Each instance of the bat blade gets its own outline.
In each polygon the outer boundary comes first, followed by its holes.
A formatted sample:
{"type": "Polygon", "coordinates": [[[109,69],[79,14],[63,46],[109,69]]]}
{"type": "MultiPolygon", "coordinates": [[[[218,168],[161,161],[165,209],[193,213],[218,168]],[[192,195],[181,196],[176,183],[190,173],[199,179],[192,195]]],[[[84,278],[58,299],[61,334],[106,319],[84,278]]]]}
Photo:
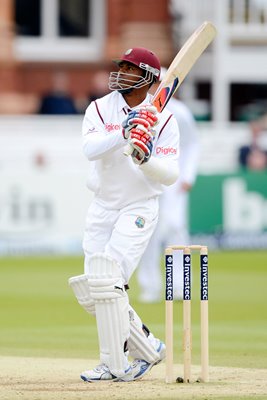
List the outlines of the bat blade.
{"type": "MultiPolygon", "coordinates": [[[[179,51],[173,60],[168,69],[165,76],[154,95],[150,103],[155,106],[159,113],[162,112],[170,99],[176,91],[197,60],[216,36],[216,28],[211,22],[206,21],[197,29],[196,29],[179,51]]],[[[133,150],[132,146],[129,143],[124,152],[124,155],[128,156],[132,154],[133,150]]]]}
{"type": "Polygon", "coordinates": [[[180,85],[195,63],[200,56],[213,40],[216,35],[216,28],[211,22],[205,21],[189,38],[180,50],[169,67],[163,80],[152,98],[152,104],[157,108],[158,112],[161,112],[180,85]]]}

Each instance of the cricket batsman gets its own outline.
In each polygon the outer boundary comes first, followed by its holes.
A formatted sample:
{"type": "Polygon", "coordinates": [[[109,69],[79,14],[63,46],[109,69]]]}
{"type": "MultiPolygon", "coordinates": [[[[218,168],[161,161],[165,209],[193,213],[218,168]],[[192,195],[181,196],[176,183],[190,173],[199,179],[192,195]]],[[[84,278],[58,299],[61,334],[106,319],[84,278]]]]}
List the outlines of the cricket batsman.
{"type": "Polygon", "coordinates": [[[111,72],[109,82],[111,93],[89,104],[85,114],[82,128],[83,142],[83,151],[89,162],[88,188],[94,192],[94,198],[89,207],[87,215],[83,243],[84,255],[84,274],[70,278],[69,283],[80,305],[96,318],[100,355],[100,364],[93,369],[82,372],[81,377],[84,381],[133,381],[141,378],[155,365],[165,358],[165,344],[153,335],[129,303],[127,291],[130,279],[142,256],[156,226],[158,218],[158,201],[165,185],[172,185],[178,178],[179,129],[176,120],[166,108],[158,115],[156,108],[151,105],[151,96],[148,92],[150,87],[159,79],[161,66],[158,57],[148,49],[138,47],[127,50],[115,63],[119,71],[111,72]],[[131,156],[125,156],[125,145],[132,149],[131,156]]]}

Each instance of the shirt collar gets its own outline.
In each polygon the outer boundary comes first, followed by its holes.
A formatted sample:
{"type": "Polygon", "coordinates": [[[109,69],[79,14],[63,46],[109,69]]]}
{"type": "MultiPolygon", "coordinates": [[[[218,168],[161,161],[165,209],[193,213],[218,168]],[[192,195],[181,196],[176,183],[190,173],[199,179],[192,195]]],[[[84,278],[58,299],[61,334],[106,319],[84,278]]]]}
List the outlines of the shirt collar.
{"type": "MultiPolygon", "coordinates": [[[[119,112],[123,110],[123,111],[128,112],[132,109],[128,106],[128,105],[123,96],[118,92],[117,92],[119,97],[118,98],[118,110],[119,112]]],[[[138,105],[135,107],[134,108],[144,105],[146,105],[150,103],[151,99],[152,96],[148,93],[147,93],[146,97],[143,102],[138,105]]]]}

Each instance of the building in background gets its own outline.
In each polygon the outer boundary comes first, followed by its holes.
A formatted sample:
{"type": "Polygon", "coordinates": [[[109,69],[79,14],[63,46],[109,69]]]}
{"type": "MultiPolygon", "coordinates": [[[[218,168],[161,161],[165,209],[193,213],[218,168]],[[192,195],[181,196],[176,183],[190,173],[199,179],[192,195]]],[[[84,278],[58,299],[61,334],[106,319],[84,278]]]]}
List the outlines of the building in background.
{"type": "Polygon", "coordinates": [[[122,51],[133,46],[142,46],[150,48],[158,54],[163,63],[167,64],[171,61],[173,54],[173,45],[171,39],[171,30],[169,4],[168,0],[157,0],[156,7],[154,0],[141,1],[103,0],[3,0],[0,3],[1,36],[0,77],[1,96],[5,95],[6,100],[10,99],[10,105],[6,103],[1,113],[16,112],[15,98],[16,96],[17,113],[34,112],[38,105],[37,101],[32,101],[52,89],[54,72],[60,70],[66,74],[70,83],[70,94],[77,99],[86,98],[90,96],[93,75],[101,68],[109,71],[112,65],[110,60],[121,55],[122,51]],[[28,108],[24,106],[28,101],[28,108]],[[21,95],[21,104],[18,103],[21,95]]]}
{"type": "Polygon", "coordinates": [[[183,95],[191,101],[198,100],[194,106],[199,109],[199,117],[205,119],[205,113],[210,114],[212,119],[217,122],[229,121],[247,121],[256,118],[266,110],[267,84],[267,51],[267,0],[229,0],[219,1],[207,0],[203,1],[193,0],[171,0],[170,4],[174,27],[175,42],[184,41],[191,31],[203,21],[207,19],[213,21],[219,33],[211,48],[206,51],[190,74],[189,78],[181,88],[183,95]]]}
{"type": "Polygon", "coordinates": [[[167,67],[177,51],[193,31],[206,19],[213,21],[218,30],[218,37],[197,63],[179,91],[181,97],[189,103],[199,120],[232,121],[246,121],[260,116],[266,108],[267,76],[266,66],[267,62],[267,0],[227,0],[223,1],[173,0],[81,0],[1,0],[0,5],[1,33],[0,38],[0,77],[1,97],[7,93],[5,105],[0,99],[0,112],[13,112],[17,109],[21,112],[34,111],[37,106],[36,99],[51,89],[53,71],[59,68],[69,75],[70,87],[70,94],[76,98],[88,98],[90,94],[93,74],[100,68],[109,71],[111,67],[110,59],[119,55],[125,49],[136,45],[150,48],[158,54],[163,64],[167,67]],[[21,104],[18,99],[21,94],[25,95],[21,104]]]}

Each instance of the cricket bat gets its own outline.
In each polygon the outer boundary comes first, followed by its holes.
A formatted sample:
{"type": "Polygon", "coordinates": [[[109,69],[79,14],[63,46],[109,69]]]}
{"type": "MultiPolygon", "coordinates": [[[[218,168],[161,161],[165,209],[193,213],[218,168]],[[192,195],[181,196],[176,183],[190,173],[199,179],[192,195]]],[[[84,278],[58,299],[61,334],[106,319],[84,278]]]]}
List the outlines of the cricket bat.
{"type": "MultiPolygon", "coordinates": [[[[165,76],[154,95],[151,101],[151,104],[156,107],[159,113],[162,112],[170,99],[179,87],[197,60],[212,41],[216,35],[216,28],[211,22],[205,21],[192,34],[174,58],[167,71],[165,76]]],[[[133,149],[130,144],[125,148],[124,154],[128,156],[128,155],[132,154],[133,149]]]]}

